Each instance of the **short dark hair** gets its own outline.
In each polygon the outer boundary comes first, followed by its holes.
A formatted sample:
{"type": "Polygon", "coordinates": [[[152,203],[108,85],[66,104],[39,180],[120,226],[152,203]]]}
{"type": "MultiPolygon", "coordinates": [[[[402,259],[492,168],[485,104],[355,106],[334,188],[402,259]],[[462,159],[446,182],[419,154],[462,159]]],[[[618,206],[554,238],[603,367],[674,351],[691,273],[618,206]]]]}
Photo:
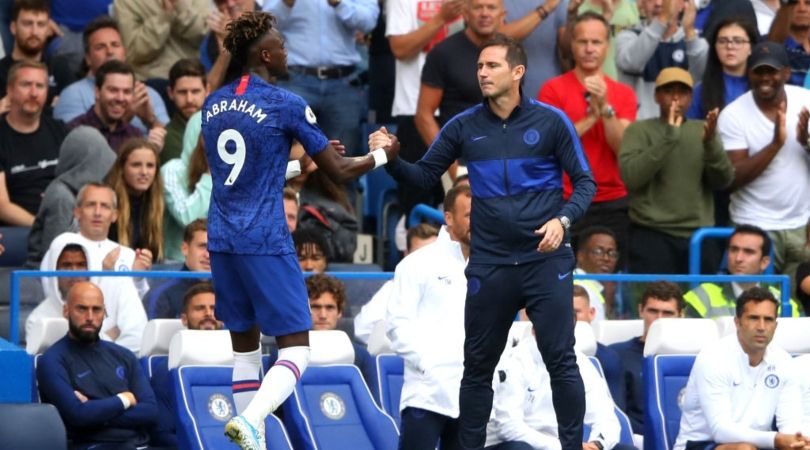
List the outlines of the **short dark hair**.
{"type": "Polygon", "coordinates": [[[528,59],[527,54],[523,46],[518,41],[498,32],[495,36],[483,43],[480,49],[482,51],[486,48],[494,46],[503,47],[507,48],[506,59],[511,69],[519,65],[522,65],[527,68],[528,64],[528,59]]]}
{"type": "Polygon", "coordinates": [[[762,256],[770,256],[772,245],[772,241],[767,232],[758,226],[747,224],[742,224],[735,227],[734,231],[729,238],[729,244],[731,239],[731,238],[738,234],[751,234],[760,236],[762,239],[762,247],[761,245],[762,256]]]}
{"type": "Polygon", "coordinates": [[[578,24],[589,21],[596,21],[601,22],[604,26],[609,40],[610,34],[611,26],[607,19],[602,15],[594,11],[586,11],[576,17],[571,24],[572,37],[573,36],[573,32],[578,24]]]}
{"type": "Polygon", "coordinates": [[[651,283],[647,286],[642,295],[641,306],[643,309],[646,305],[648,300],[652,298],[658,299],[663,301],[676,300],[677,304],[677,310],[680,312],[683,308],[685,303],[682,290],[677,284],[668,281],[660,280],[651,283]]]}
{"type": "Polygon", "coordinates": [[[81,252],[87,259],[87,254],[84,247],[77,243],[69,243],[65,245],[57,258],[57,262],[65,252],[81,252]]]}
{"type": "Polygon", "coordinates": [[[95,77],[95,84],[98,89],[101,89],[105,82],[108,74],[114,74],[131,75],[133,79],[133,85],[135,80],[135,74],[131,66],[125,62],[113,59],[106,62],[101,65],[96,72],[95,77]]]}
{"type": "Polygon", "coordinates": [[[325,274],[315,274],[306,278],[306,283],[308,299],[316,299],[325,293],[331,293],[336,301],[338,312],[343,312],[346,299],[346,290],[344,284],[336,278],[325,274]]]}
{"type": "Polygon", "coordinates": [[[198,283],[193,284],[185,293],[183,299],[183,312],[186,313],[190,302],[196,296],[203,293],[208,293],[215,294],[214,288],[212,283],[208,281],[203,281],[198,283]]]}
{"type": "Polygon", "coordinates": [[[188,224],[184,229],[183,242],[190,243],[193,239],[195,233],[202,231],[207,232],[208,227],[208,223],[207,218],[203,217],[195,220],[188,224]]]}
{"type": "Polygon", "coordinates": [[[283,189],[283,199],[286,200],[291,200],[295,202],[297,204],[299,204],[299,199],[296,190],[291,187],[288,186],[283,189]]]}
{"type": "Polygon", "coordinates": [[[13,3],[11,19],[12,22],[17,20],[21,11],[29,11],[44,12],[50,16],[50,8],[49,1],[45,0],[15,0],[13,3]]]}
{"type": "Polygon", "coordinates": [[[205,69],[198,58],[184,58],[175,62],[171,67],[169,71],[169,86],[173,89],[178,79],[184,77],[196,77],[201,78],[204,86],[206,85],[206,76],[205,69]]]}
{"type": "Polygon", "coordinates": [[[269,12],[255,11],[243,13],[240,17],[229,22],[226,26],[228,32],[224,40],[223,45],[231,54],[234,60],[240,63],[244,63],[247,55],[252,45],[258,40],[274,29],[276,21],[275,17],[269,12]]]}
{"type": "Polygon", "coordinates": [[[584,229],[575,236],[574,242],[575,252],[579,251],[585,247],[593,236],[602,234],[603,235],[607,235],[614,239],[615,242],[618,242],[615,232],[611,229],[607,227],[599,225],[591,226],[584,229]]]}
{"type": "Polygon", "coordinates": [[[747,303],[759,303],[765,301],[769,301],[773,303],[777,312],[781,303],[775,298],[773,293],[766,287],[755,286],[742,292],[736,301],[736,308],[735,313],[737,318],[741,318],[747,303]]]}
{"type": "Polygon", "coordinates": [[[447,191],[443,204],[444,212],[451,212],[455,209],[456,201],[459,196],[463,196],[472,197],[471,188],[467,185],[457,185],[447,191]]]}
{"type": "Polygon", "coordinates": [[[574,284],[573,287],[573,296],[571,297],[581,297],[586,299],[590,304],[590,297],[586,289],[582,286],[578,284],[574,284]]]}
{"type": "Polygon", "coordinates": [[[7,86],[12,86],[16,81],[17,76],[20,70],[28,68],[38,69],[44,71],[46,74],[46,80],[48,77],[48,68],[43,62],[32,60],[24,59],[13,63],[9,69],[7,75],[7,86]]]}
{"type": "Polygon", "coordinates": [[[425,240],[433,237],[437,237],[439,230],[434,226],[430,224],[426,223],[421,223],[417,225],[412,227],[407,230],[406,239],[406,246],[408,251],[412,251],[412,244],[411,242],[413,238],[425,240]]]}
{"type": "Polygon", "coordinates": [[[95,32],[104,29],[113,29],[120,35],[120,30],[117,21],[111,17],[106,15],[102,15],[97,17],[85,26],[82,37],[85,54],[89,54],[90,50],[89,39],[95,32]]]}
{"type": "Polygon", "coordinates": [[[315,245],[321,249],[327,259],[327,262],[332,259],[333,255],[331,255],[330,250],[331,248],[324,234],[311,227],[298,227],[295,232],[293,232],[292,237],[297,254],[300,252],[304,245],[310,243],[315,245]]]}

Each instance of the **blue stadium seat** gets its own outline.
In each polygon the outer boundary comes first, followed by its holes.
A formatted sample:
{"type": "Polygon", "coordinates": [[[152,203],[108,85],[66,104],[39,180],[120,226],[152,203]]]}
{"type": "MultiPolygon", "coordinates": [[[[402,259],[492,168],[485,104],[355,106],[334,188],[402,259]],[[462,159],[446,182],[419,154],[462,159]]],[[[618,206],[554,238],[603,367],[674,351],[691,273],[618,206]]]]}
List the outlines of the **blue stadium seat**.
{"type": "MultiPolygon", "coordinates": [[[[171,369],[171,376],[176,389],[175,396],[178,444],[181,449],[195,450],[236,448],[223,433],[225,423],[235,414],[231,391],[231,382],[232,366],[183,366],[178,369],[171,369]]],[[[289,438],[280,420],[271,413],[265,421],[268,450],[293,450],[289,438]]]]}
{"type": "Polygon", "coordinates": [[[686,386],[696,355],[654,355],[645,358],[643,374],[646,393],[645,431],[644,436],[645,449],[670,450],[673,446],[678,433],[681,415],[680,400],[682,391],[686,386]]]}
{"type": "Polygon", "coordinates": [[[30,229],[29,227],[0,227],[0,234],[2,234],[2,239],[0,239],[0,243],[5,247],[5,251],[0,256],[0,267],[11,267],[24,265],[27,257],[27,248],[28,236],[30,229]]]}
{"type": "Polygon", "coordinates": [[[158,443],[163,446],[177,446],[177,440],[175,436],[177,432],[174,408],[175,397],[169,372],[168,363],[168,355],[153,355],[140,358],[141,364],[153,390],[158,404],[158,421],[157,426],[151,431],[153,444],[158,443]]]}
{"type": "MultiPolygon", "coordinates": [[[[620,439],[620,443],[627,445],[633,446],[633,435],[631,423],[628,417],[618,406],[614,405],[614,412],[619,422],[621,428],[620,439]]],[[[604,378],[604,371],[600,362],[595,356],[588,356],[588,358],[595,367],[600,375],[604,378]]],[[[589,430],[584,433],[585,437],[589,435],[589,430]]]]}
{"type": "Polygon", "coordinates": [[[376,376],[371,388],[377,402],[389,416],[393,418],[399,429],[401,421],[400,416],[400,401],[403,382],[404,365],[404,361],[400,356],[393,354],[382,354],[375,357],[376,376]]]}
{"type": "Polygon", "coordinates": [[[20,404],[6,403],[0,405],[0,446],[5,449],[37,449],[60,450],[67,449],[67,438],[64,424],[58,412],[54,406],[49,404],[34,404],[24,403],[20,404]],[[35,432],[21,432],[21,430],[35,430],[35,432]]]}
{"type": "Polygon", "coordinates": [[[398,444],[398,433],[394,421],[376,405],[364,381],[359,369],[353,365],[337,364],[332,365],[309,367],[304,373],[293,393],[283,405],[284,422],[295,448],[299,450],[392,450],[396,449],[398,444]]]}

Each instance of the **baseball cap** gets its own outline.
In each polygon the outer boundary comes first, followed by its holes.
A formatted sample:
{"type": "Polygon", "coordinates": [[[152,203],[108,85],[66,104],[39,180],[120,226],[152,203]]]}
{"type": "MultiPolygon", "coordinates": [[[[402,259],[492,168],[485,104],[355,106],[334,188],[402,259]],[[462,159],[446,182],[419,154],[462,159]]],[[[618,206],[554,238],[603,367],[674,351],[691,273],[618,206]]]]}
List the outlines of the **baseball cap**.
{"type": "Polygon", "coordinates": [[[655,87],[658,88],[664,85],[677,82],[685,84],[691,89],[693,86],[693,80],[688,71],[678,67],[669,67],[660,71],[660,72],[655,82],[655,87]]]}
{"type": "Polygon", "coordinates": [[[789,60],[784,45],[774,42],[767,41],[757,44],[752,50],[752,52],[748,59],[747,68],[751,70],[761,66],[769,66],[778,70],[789,66],[789,60]]]}

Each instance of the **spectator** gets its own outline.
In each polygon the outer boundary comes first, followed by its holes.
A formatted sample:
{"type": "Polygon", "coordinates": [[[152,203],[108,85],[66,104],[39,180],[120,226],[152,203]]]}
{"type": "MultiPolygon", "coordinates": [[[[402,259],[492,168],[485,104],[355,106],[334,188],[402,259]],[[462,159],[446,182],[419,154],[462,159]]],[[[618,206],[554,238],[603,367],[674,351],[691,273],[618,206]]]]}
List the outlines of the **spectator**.
{"type": "MultiPolygon", "coordinates": [[[[101,338],[137,352],[141,343],[143,330],[147,320],[136,289],[130,278],[104,278],[93,280],[102,291],[106,300],[106,318],[101,329],[101,338]]],[[[63,233],[53,240],[40,269],[49,271],[58,270],[63,271],[100,270],[101,260],[93,260],[93,253],[77,233],[63,233]]],[[[43,277],[41,281],[45,298],[32,312],[26,321],[26,334],[30,332],[36,322],[42,319],[61,317],[65,300],[71,287],[80,281],[88,281],[83,277],[43,277]]]]}
{"type": "MultiPolygon", "coordinates": [[[[419,92],[419,82],[427,54],[434,46],[453,33],[463,30],[464,26],[460,16],[463,10],[465,0],[445,0],[440,5],[421,2],[417,0],[387,0],[385,4],[386,12],[386,36],[395,59],[395,83],[394,96],[391,114],[397,125],[397,135],[402,146],[399,157],[409,162],[415,162],[423,156],[427,149],[415,125],[415,116],[419,92]]],[[[407,217],[414,205],[421,203],[436,205],[442,202],[445,192],[438,181],[430,190],[423,190],[404,184],[397,186],[401,212],[407,217]]]]}
{"type": "MultiPolygon", "coordinates": [[[[87,25],[83,33],[84,57],[83,62],[87,72],[85,77],[70,84],[61,91],[59,99],[53,111],[54,117],[67,123],[80,116],[93,106],[96,101],[95,86],[95,77],[98,70],[104,63],[113,59],[125,62],[126,50],[122,44],[117,22],[108,16],[100,16],[87,25]]],[[[132,100],[127,103],[127,117],[131,117],[130,124],[144,133],[150,128],[158,123],[166,124],[169,120],[164,101],[158,92],[136,79],[132,100]]]]}
{"type": "Polygon", "coordinates": [[[241,67],[232,61],[230,53],[222,50],[224,46],[223,42],[227,32],[226,27],[227,23],[238,18],[245,12],[250,12],[260,9],[254,0],[214,0],[214,7],[210,12],[207,19],[207,24],[210,31],[204,38],[200,48],[200,59],[208,75],[209,93],[241,76],[242,72],[241,67]]]}
{"type": "Polygon", "coordinates": [[[184,132],[188,121],[192,115],[200,110],[206,95],[206,77],[204,69],[198,59],[180,59],[172,66],[169,72],[169,81],[168,94],[175,106],[175,112],[166,127],[166,134],[164,147],[160,153],[160,162],[161,168],[168,160],[181,157],[184,132]]]}
{"type": "MultiPolygon", "coordinates": [[[[728,273],[732,275],[762,275],[771,262],[772,242],[767,232],[754,225],[738,225],[728,241],[727,262],[728,273]]],[[[732,282],[728,284],[704,283],[684,294],[684,299],[686,303],[685,312],[685,317],[710,318],[722,316],[734,316],[736,307],[736,299],[746,290],[760,285],[755,282],[732,282]]],[[[793,317],[799,317],[799,306],[795,301],[791,301],[793,317]]],[[[782,297],[780,290],[774,287],[767,287],[776,298],[782,297]]]]}
{"type": "Polygon", "coordinates": [[[314,229],[298,228],[292,235],[300,266],[302,271],[307,272],[321,273],[325,271],[330,260],[329,247],[328,243],[322,233],[314,229]]]}
{"type": "MultiPolygon", "coordinates": [[[[354,318],[354,332],[356,339],[368,345],[369,337],[378,323],[384,321],[388,302],[393,285],[393,280],[387,280],[367,303],[363,305],[360,311],[354,318]]],[[[422,223],[408,229],[406,239],[407,244],[405,252],[406,256],[427,245],[436,241],[438,234],[438,229],[432,225],[426,223],[422,223]]]]}
{"type": "Polygon", "coordinates": [[[709,51],[707,63],[702,82],[697,84],[693,92],[693,100],[687,114],[688,119],[704,119],[708,112],[716,108],[721,110],[727,105],[749,90],[748,79],[746,75],[747,59],[751,54],[751,50],[758,40],[755,24],[732,17],[721,20],[713,31],[708,37],[709,51]]]}
{"type": "Polygon", "coordinates": [[[700,79],[703,74],[708,53],[708,45],[704,39],[698,37],[695,27],[696,10],[694,0],[639,0],[639,10],[644,18],[638,26],[630,30],[623,30],[616,36],[616,65],[619,70],[619,81],[633,87],[639,104],[638,120],[656,117],[658,110],[654,98],[654,84],[659,72],[668,67],[679,67],[688,70],[694,79],[700,79]]]}
{"type": "Polygon", "coordinates": [[[121,33],[127,51],[127,59],[140,79],[165,79],[168,75],[169,69],[178,59],[195,57],[198,53],[199,46],[206,32],[206,17],[210,4],[209,0],[167,0],[148,2],[137,0],[114,0],[114,15],[120,25],[121,33]]]}
{"type": "Polygon", "coordinates": [[[375,26],[379,12],[378,0],[327,0],[319,1],[297,0],[266,0],[263,9],[271,12],[277,17],[278,27],[285,39],[289,63],[289,80],[279,80],[278,85],[304,98],[318,117],[319,126],[328,138],[340,140],[353,155],[359,151],[358,128],[363,108],[361,90],[357,78],[357,66],[362,60],[356,47],[355,32],[369,33],[375,26]],[[318,30],[320,37],[320,45],[312,45],[311,34],[314,29],[318,30]]]}
{"type": "Polygon", "coordinates": [[[799,263],[810,260],[810,249],[807,245],[807,224],[810,217],[810,166],[806,163],[810,152],[807,148],[809,114],[806,107],[810,104],[810,91],[794,86],[784,86],[790,75],[788,58],[783,46],[772,42],[765,42],[755,46],[748,63],[748,75],[752,90],[730,104],[721,112],[718,122],[718,129],[728,156],[736,170],[732,190],[730,212],[732,222],[739,224],[755,224],[769,232],[774,243],[775,268],[792,277],[799,263]]]}
{"type": "Polygon", "coordinates": [[[330,260],[337,262],[352,262],[357,243],[356,237],[359,230],[359,224],[345,186],[336,183],[324,172],[319,170],[304,176],[306,180],[300,194],[301,205],[299,215],[299,227],[313,229],[322,234],[326,238],[330,260]]]}
{"type": "Polygon", "coordinates": [[[807,448],[810,444],[802,434],[802,398],[799,386],[806,375],[797,373],[792,356],[771,342],[775,333],[778,302],[768,290],[760,288],[750,288],[738,298],[735,318],[736,332],[704,347],[697,356],[682,397],[682,413],[678,436],[674,446],[675,450],[690,448],[807,448]]]}
{"type": "MultiPolygon", "coordinates": [[[[503,447],[504,442],[528,443],[533,450],[561,449],[552,399],[551,383],[547,368],[533,339],[527,339],[520,342],[513,353],[499,366],[498,375],[494,383],[493,413],[487,428],[487,450],[512,449],[516,447],[503,447]]],[[[606,382],[584,354],[577,352],[577,364],[584,386],[586,399],[584,421],[590,431],[583,438],[582,449],[631,450],[635,447],[619,444],[621,428],[614,411],[614,405],[606,382]]]]}
{"type": "Polygon", "coordinates": [[[183,151],[179,158],[168,161],[160,170],[161,176],[164,182],[165,208],[167,212],[164,224],[164,246],[166,259],[174,261],[182,260],[183,256],[181,252],[182,239],[185,227],[196,219],[207,217],[210,201],[212,185],[210,172],[206,157],[202,139],[200,139],[201,115],[197,113],[189,119],[184,132],[183,143],[183,151]]]}
{"type": "Polygon", "coordinates": [[[84,53],[84,48],[82,38],[83,31],[87,25],[100,16],[109,14],[113,0],[50,0],[52,20],[59,26],[61,33],[55,53],[59,55],[80,55],[84,53]]]}
{"type": "MultiPolygon", "coordinates": [[[[599,226],[594,226],[584,229],[577,238],[576,256],[577,266],[573,274],[610,274],[615,273],[619,254],[615,234],[610,228],[599,226]]],[[[595,310],[595,320],[602,320],[608,317],[612,317],[616,312],[616,282],[601,282],[593,280],[575,280],[574,284],[579,285],[586,289],[591,303],[595,310]]]]}
{"type": "Polygon", "coordinates": [[[463,370],[464,326],[464,306],[466,301],[467,281],[464,272],[469,255],[470,231],[471,189],[466,186],[458,186],[448,191],[444,205],[445,224],[435,242],[408,256],[397,266],[386,312],[386,334],[391,341],[391,348],[406,361],[400,403],[401,419],[400,449],[433,450],[441,439],[441,448],[462,448],[458,440],[459,392],[463,370]]]}
{"type": "MultiPolygon", "coordinates": [[[[574,69],[547,82],[539,92],[539,100],[561,109],[574,124],[594,174],[597,190],[594,200],[585,215],[572,226],[572,233],[577,234],[585,228],[598,224],[612,228],[621,252],[627,248],[627,238],[629,222],[627,212],[628,204],[627,191],[619,173],[618,156],[623,135],[628,125],[636,119],[636,100],[632,89],[605,76],[602,69],[607,52],[610,35],[609,25],[603,17],[593,12],[586,12],[573,21],[571,48],[575,65],[574,69]]],[[[573,188],[567,175],[564,179],[564,196],[570,196],[573,188]]],[[[624,267],[625,261],[621,261],[619,267],[624,267]]]]}
{"type": "MultiPolygon", "coordinates": [[[[11,67],[17,62],[24,60],[40,62],[48,65],[44,52],[47,41],[52,32],[49,27],[50,15],[50,8],[46,0],[15,0],[12,9],[10,28],[11,33],[14,37],[14,44],[12,52],[0,60],[0,113],[8,111],[10,100],[7,96],[7,89],[11,77],[10,72],[11,67]]],[[[48,77],[46,83],[47,105],[50,106],[54,93],[50,90],[52,78],[48,77]]],[[[46,72],[50,71],[45,67],[46,72]]]]}
{"type": "Polygon", "coordinates": [[[782,43],[786,49],[791,69],[791,75],[786,83],[798,86],[804,86],[804,81],[810,67],[810,28],[810,0],[793,0],[784,5],[779,15],[787,17],[786,21],[777,21],[768,36],[770,41],[782,43]]]}
{"type": "MultiPolygon", "coordinates": [[[[306,278],[306,284],[312,318],[313,330],[334,330],[341,329],[340,324],[346,305],[346,290],[344,284],[336,278],[323,274],[316,274],[306,278]]],[[[371,380],[374,375],[373,367],[374,361],[364,346],[353,342],[354,354],[354,365],[358,367],[366,380],[371,380]]]]}
{"type": "MultiPolygon", "coordinates": [[[[640,21],[640,17],[637,5],[635,1],[627,0],[572,0],[569,4],[569,9],[574,4],[581,2],[581,5],[577,11],[580,14],[590,11],[602,15],[610,25],[611,32],[611,36],[614,36],[623,30],[637,26],[640,21]]],[[[615,40],[609,40],[608,50],[602,68],[602,72],[613,80],[618,79],[618,72],[615,62],[615,40]]]]}
{"type": "Polygon", "coordinates": [[[81,125],[69,133],[63,142],[59,152],[59,160],[55,170],[55,178],[45,189],[40,206],[28,237],[28,256],[26,265],[30,267],[38,267],[46,250],[56,236],[71,229],[74,219],[73,210],[76,204],[76,193],[87,183],[101,181],[114,164],[116,156],[98,130],[81,125]]]}
{"type": "Polygon", "coordinates": [[[69,323],[69,333],[45,352],[37,364],[37,380],[43,403],[54,404],[62,417],[73,449],[105,448],[128,449],[143,448],[148,442],[148,428],[157,422],[157,403],[153,392],[136,356],[126,349],[117,345],[99,340],[99,334],[103,324],[105,312],[104,296],[99,288],[88,282],[80,282],[70,289],[64,313],[69,323]]]}
{"type": "Polygon", "coordinates": [[[630,203],[631,237],[629,248],[629,268],[632,273],[659,273],[688,274],[690,238],[697,228],[714,226],[714,205],[713,190],[726,188],[734,180],[734,170],[724,152],[721,141],[715,134],[718,112],[717,107],[708,113],[705,121],[684,119],[692,99],[692,77],[685,69],[670,67],[661,71],[656,80],[655,100],[659,107],[659,117],[636,122],[628,127],[621,145],[620,169],[632,199],[630,203]]]}
{"type": "Polygon", "coordinates": [[[751,0],[751,3],[755,12],[758,31],[759,35],[764,37],[768,35],[773,22],[780,7],[780,0],[751,0]]]}
{"type": "MultiPolygon", "coordinates": [[[[181,318],[185,307],[184,297],[187,291],[201,280],[197,278],[174,278],[154,288],[144,297],[144,305],[149,319],[160,318],[181,318]]],[[[210,258],[207,246],[208,242],[207,218],[195,219],[186,227],[183,238],[182,251],[184,262],[180,271],[205,272],[210,272],[210,258]]]]}
{"type": "Polygon", "coordinates": [[[41,202],[43,193],[48,185],[54,178],[59,156],[59,148],[66,135],[64,126],[43,113],[46,99],[48,72],[44,64],[33,61],[24,60],[15,64],[9,71],[7,100],[9,104],[9,111],[0,117],[0,224],[15,226],[31,226],[41,202]]]}
{"type": "MultiPolygon", "coordinates": [[[[618,354],[613,350],[598,341],[595,355],[602,367],[604,374],[604,378],[607,382],[612,397],[620,408],[624,408],[623,402],[625,398],[625,389],[623,377],[623,369],[618,354]]],[[[588,292],[582,285],[575,284],[573,290],[573,307],[576,320],[586,322],[592,324],[595,319],[596,310],[591,304],[588,292]]]]}
{"type": "MultiPolygon", "coordinates": [[[[421,75],[421,83],[414,121],[425,145],[429,146],[435,139],[440,129],[450,118],[483,100],[476,73],[480,45],[493,36],[502,23],[506,12],[503,7],[503,0],[467,0],[462,13],[467,26],[463,32],[457,33],[438,43],[427,55],[421,75]],[[433,115],[438,111],[438,118],[433,115]]],[[[450,174],[455,179],[455,173],[450,174]]]]}
{"type": "Polygon", "coordinates": [[[285,217],[288,227],[290,233],[294,233],[297,228],[299,211],[298,194],[293,188],[285,187],[283,193],[283,200],[285,217]]]}
{"type": "MultiPolygon", "coordinates": [[[[82,115],[76,117],[68,125],[70,129],[80,125],[87,125],[98,129],[106,138],[111,146],[117,153],[123,142],[130,138],[143,136],[142,132],[129,123],[126,119],[130,110],[130,106],[134,100],[134,91],[136,87],[134,73],[129,65],[121,61],[113,59],[102,64],[96,72],[95,85],[95,104],[82,115]]],[[[166,130],[160,122],[155,121],[146,124],[149,129],[148,139],[156,144],[158,148],[162,148],[166,130]]]]}
{"type": "Polygon", "coordinates": [[[198,281],[191,285],[184,294],[182,301],[182,312],[179,317],[185,327],[191,330],[217,330],[222,328],[222,323],[217,320],[215,314],[215,296],[213,285],[209,282],[202,282],[198,281]]]}
{"type": "Polygon", "coordinates": [[[107,181],[115,191],[118,201],[118,211],[116,225],[110,229],[109,238],[122,245],[139,249],[149,249],[154,261],[162,261],[164,256],[163,233],[164,204],[162,182],[157,168],[159,149],[152,143],[140,138],[134,138],[122,143],[116,162],[107,177],[107,181]]]}
{"type": "Polygon", "coordinates": [[[682,316],[683,302],[683,295],[680,289],[676,284],[665,281],[658,281],[648,285],[644,292],[638,309],[639,315],[644,320],[644,326],[642,335],[623,342],[610,345],[609,348],[615,351],[621,359],[624,370],[625,398],[624,402],[626,412],[630,420],[634,434],[644,434],[645,388],[642,377],[643,357],[643,351],[648,331],[652,323],[659,318],[673,318],[682,316]]]}

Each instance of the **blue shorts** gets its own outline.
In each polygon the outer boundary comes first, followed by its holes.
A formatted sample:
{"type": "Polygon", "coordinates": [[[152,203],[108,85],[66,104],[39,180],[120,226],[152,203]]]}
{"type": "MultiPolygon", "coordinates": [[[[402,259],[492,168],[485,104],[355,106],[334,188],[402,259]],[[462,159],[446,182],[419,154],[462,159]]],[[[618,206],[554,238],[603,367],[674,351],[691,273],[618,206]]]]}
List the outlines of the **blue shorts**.
{"type": "Polygon", "coordinates": [[[257,325],[265,336],[281,336],[310,330],[312,326],[307,290],[296,254],[275,256],[265,255],[244,255],[215,252],[210,252],[211,269],[216,299],[216,318],[222,320],[230,331],[244,332],[257,325]]]}

